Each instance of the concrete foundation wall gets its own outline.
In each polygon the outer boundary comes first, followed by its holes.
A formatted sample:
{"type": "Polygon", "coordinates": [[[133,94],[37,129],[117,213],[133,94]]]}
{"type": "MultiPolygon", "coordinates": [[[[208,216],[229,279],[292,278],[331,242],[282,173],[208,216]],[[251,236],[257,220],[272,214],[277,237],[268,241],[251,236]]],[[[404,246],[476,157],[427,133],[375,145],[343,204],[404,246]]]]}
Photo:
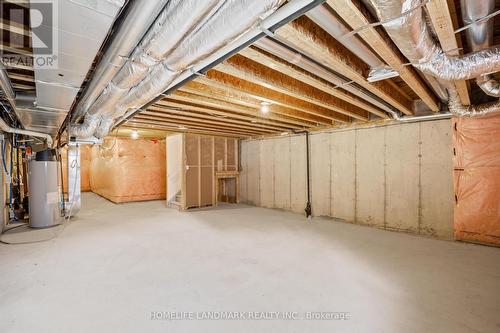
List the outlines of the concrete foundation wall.
{"type": "MultiPolygon", "coordinates": [[[[444,238],[453,238],[453,202],[451,126],[450,119],[417,123],[394,124],[372,128],[360,128],[348,130],[318,133],[310,136],[311,199],[313,216],[328,216],[354,223],[369,225],[384,229],[395,230],[444,238]]],[[[299,135],[258,140],[243,141],[241,159],[242,168],[241,183],[241,201],[258,206],[283,209],[303,213],[307,199],[305,135],[299,135]]]]}

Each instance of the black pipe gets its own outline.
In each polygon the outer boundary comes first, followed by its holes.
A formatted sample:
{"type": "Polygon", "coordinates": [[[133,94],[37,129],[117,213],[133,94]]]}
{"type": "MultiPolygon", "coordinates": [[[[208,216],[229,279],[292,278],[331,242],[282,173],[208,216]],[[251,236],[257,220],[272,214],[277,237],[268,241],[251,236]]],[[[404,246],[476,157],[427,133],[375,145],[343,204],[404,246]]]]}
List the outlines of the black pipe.
{"type": "Polygon", "coordinates": [[[293,131],[293,133],[298,134],[305,134],[306,140],[306,160],[307,188],[307,201],[306,206],[304,210],[308,219],[311,218],[312,214],[311,196],[310,185],[310,162],[309,141],[309,132],[307,131],[293,131]]]}

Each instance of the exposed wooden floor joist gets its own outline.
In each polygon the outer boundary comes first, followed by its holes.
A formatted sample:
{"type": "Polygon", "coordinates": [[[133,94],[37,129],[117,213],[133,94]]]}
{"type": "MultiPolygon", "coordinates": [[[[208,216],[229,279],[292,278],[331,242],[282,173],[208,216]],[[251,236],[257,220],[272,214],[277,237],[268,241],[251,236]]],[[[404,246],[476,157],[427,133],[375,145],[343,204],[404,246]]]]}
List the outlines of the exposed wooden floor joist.
{"type": "Polygon", "coordinates": [[[377,108],[369,103],[345,91],[341,88],[338,88],[311,74],[279,58],[265,52],[250,47],[240,51],[240,54],[245,57],[289,76],[306,84],[347,102],[374,114],[382,118],[388,118],[387,114],[377,108]]]}
{"type": "MultiPolygon", "coordinates": [[[[247,107],[253,110],[259,110],[260,106],[260,101],[241,90],[225,85],[213,80],[208,80],[204,78],[200,78],[199,81],[190,82],[185,86],[182,87],[178,90],[185,92],[206,97],[218,101],[222,100],[237,105],[247,107]]],[[[280,121],[301,126],[307,126],[313,124],[331,124],[331,121],[326,119],[277,105],[271,105],[269,108],[270,112],[266,116],[266,118],[280,121]]]]}
{"type": "MultiPolygon", "coordinates": [[[[225,116],[250,122],[254,121],[271,126],[294,128],[300,128],[301,126],[294,124],[286,123],[284,117],[277,117],[270,114],[266,114],[270,117],[266,117],[257,110],[243,107],[244,106],[236,107],[228,107],[221,105],[223,102],[219,104],[211,102],[210,99],[204,97],[186,93],[182,91],[178,91],[168,99],[184,102],[192,103],[197,105],[196,111],[207,112],[205,113],[215,114],[219,116],[225,116]]],[[[190,109],[189,111],[194,110],[195,109],[190,109]]]]}
{"type": "MultiPolygon", "coordinates": [[[[399,73],[401,77],[409,86],[428,106],[431,110],[435,112],[439,111],[439,103],[434,94],[418,75],[413,67],[405,65],[406,61],[400,51],[391,43],[389,38],[377,27],[369,27],[362,30],[358,33],[361,38],[372,47],[375,52],[391,67],[399,73]]],[[[371,23],[360,8],[350,0],[327,0],[327,2],[339,15],[342,19],[350,25],[352,29],[358,29],[371,23]]]]}
{"type": "MultiPolygon", "coordinates": [[[[462,54],[462,44],[460,34],[455,34],[454,30],[458,27],[456,14],[454,4],[452,6],[448,6],[448,2],[445,0],[433,0],[426,4],[427,11],[430,17],[442,48],[444,52],[451,56],[458,56],[462,54]]],[[[461,100],[462,104],[467,105],[471,104],[468,85],[467,81],[455,81],[455,85],[461,100]]]]}
{"type": "Polygon", "coordinates": [[[369,120],[366,111],[327,94],[279,72],[239,55],[235,55],[230,59],[215,68],[219,71],[240,78],[247,81],[270,89],[282,94],[284,94],[335,112],[331,114],[332,117],[339,113],[363,121],[369,120]]]}
{"type": "Polygon", "coordinates": [[[408,99],[399,92],[392,88],[387,82],[381,81],[370,83],[365,79],[368,68],[361,60],[353,55],[342,45],[327,33],[316,25],[306,17],[300,17],[291,23],[284,26],[277,30],[276,37],[286,43],[291,45],[298,50],[353,81],[387,102],[405,114],[410,115],[413,113],[412,108],[412,101],[408,99]]]}
{"type": "Polygon", "coordinates": [[[341,114],[334,114],[331,110],[325,109],[282,93],[279,93],[263,86],[249,82],[241,80],[237,77],[229,75],[213,70],[212,70],[207,73],[207,78],[198,78],[199,81],[208,84],[216,83],[217,84],[225,89],[233,89],[251,98],[259,99],[263,101],[289,108],[319,117],[324,118],[326,122],[332,124],[333,121],[344,123],[349,122],[349,117],[341,114]]]}

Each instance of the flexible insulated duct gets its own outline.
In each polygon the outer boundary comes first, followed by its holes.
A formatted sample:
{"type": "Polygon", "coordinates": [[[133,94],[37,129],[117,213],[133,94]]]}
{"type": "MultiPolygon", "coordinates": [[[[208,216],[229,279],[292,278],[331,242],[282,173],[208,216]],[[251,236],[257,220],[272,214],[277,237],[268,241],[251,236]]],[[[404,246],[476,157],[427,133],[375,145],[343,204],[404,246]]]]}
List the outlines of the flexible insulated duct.
{"type": "MultiPolygon", "coordinates": [[[[92,79],[84,92],[77,105],[73,120],[78,121],[81,116],[87,112],[106,86],[119,70],[164,7],[168,0],[135,0],[129,2],[125,8],[122,20],[117,29],[113,34],[109,45],[93,74],[92,79]]],[[[92,135],[92,131],[89,127],[87,135],[83,137],[92,135]]],[[[75,136],[82,136],[80,132],[75,136]]],[[[81,128],[82,132],[86,128],[81,128]]],[[[77,129],[73,128],[74,132],[77,129]]]]}
{"type": "Polygon", "coordinates": [[[460,57],[451,57],[445,54],[433,37],[425,19],[421,0],[370,0],[377,13],[379,20],[383,22],[383,26],[396,45],[415,67],[426,73],[443,80],[464,80],[476,78],[489,73],[500,71],[500,48],[494,47],[476,52],[460,57]]]}
{"type": "Polygon", "coordinates": [[[94,121],[99,123],[92,134],[98,137],[106,136],[114,121],[128,111],[139,108],[154,98],[160,95],[180,73],[237,38],[282,4],[284,0],[268,0],[264,1],[242,0],[208,0],[204,1],[188,0],[170,0],[134,52],[93,105],[89,109],[89,123],[86,116],[83,126],[93,129],[94,121]]]}
{"type": "Polygon", "coordinates": [[[474,117],[485,116],[494,113],[500,112],[500,99],[495,102],[472,106],[466,106],[462,105],[456,89],[452,88],[449,90],[450,98],[448,107],[450,112],[455,116],[460,117],[474,117]]]}
{"type": "MultiPolygon", "coordinates": [[[[490,19],[485,21],[479,22],[472,25],[465,31],[468,44],[471,47],[472,51],[478,51],[490,47],[493,43],[493,20],[490,19]]],[[[484,0],[480,1],[474,0],[461,0],[462,17],[465,25],[469,25],[482,18],[494,12],[495,8],[495,0],[484,0]]],[[[481,89],[488,95],[496,97],[500,97],[500,84],[492,75],[489,74],[477,77],[476,82],[481,89]]]]}
{"type": "MultiPolygon", "coordinates": [[[[446,55],[438,44],[434,40],[425,19],[421,0],[370,0],[380,20],[384,22],[383,26],[396,45],[407,58],[411,61],[414,66],[423,72],[448,81],[471,79],[500,70],[500,48],[485,49],[462,57],[453,58],[446,55]]],[[[500,111],[500,102],[476,106],[463,106],[460,101],[455,86],[447,83],[447,89],[449,93],[449,101],[448,106],[451,113],[456,116],[462,117],[466,116],[473,117],[486,115],[500,111]]]]}

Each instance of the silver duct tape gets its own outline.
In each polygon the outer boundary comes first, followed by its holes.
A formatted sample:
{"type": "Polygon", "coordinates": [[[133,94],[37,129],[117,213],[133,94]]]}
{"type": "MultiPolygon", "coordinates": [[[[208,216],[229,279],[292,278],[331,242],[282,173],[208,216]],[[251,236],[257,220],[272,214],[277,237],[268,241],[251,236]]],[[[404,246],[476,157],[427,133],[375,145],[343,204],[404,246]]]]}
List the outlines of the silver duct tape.
{"type": "Polygon", "coordinates": [[[462,105],[459,97],[458,93],[455,88],[448,88],[450,97],[448,106],[450,111],[454,116],[461,117],[478,117],[485,116],[491,114],[500,112],[500,101],[495,101],[497,102],[473,106],[466,106],[462,105]]]}
{"type": "Polygon", "coordinates": [[[383,26],[394,42],[401,51],[413,64],[417,68],[424,72],[444,80],[465,80],[475,78],[485,74],[496,72],[500,70],[500,48],[492,48],[483,50],[460,57],[453,57],[446,55],[432,37],[430,30],[426,23],[420,0],[370,0],[380,20],[384,22],[383,26]]]}

